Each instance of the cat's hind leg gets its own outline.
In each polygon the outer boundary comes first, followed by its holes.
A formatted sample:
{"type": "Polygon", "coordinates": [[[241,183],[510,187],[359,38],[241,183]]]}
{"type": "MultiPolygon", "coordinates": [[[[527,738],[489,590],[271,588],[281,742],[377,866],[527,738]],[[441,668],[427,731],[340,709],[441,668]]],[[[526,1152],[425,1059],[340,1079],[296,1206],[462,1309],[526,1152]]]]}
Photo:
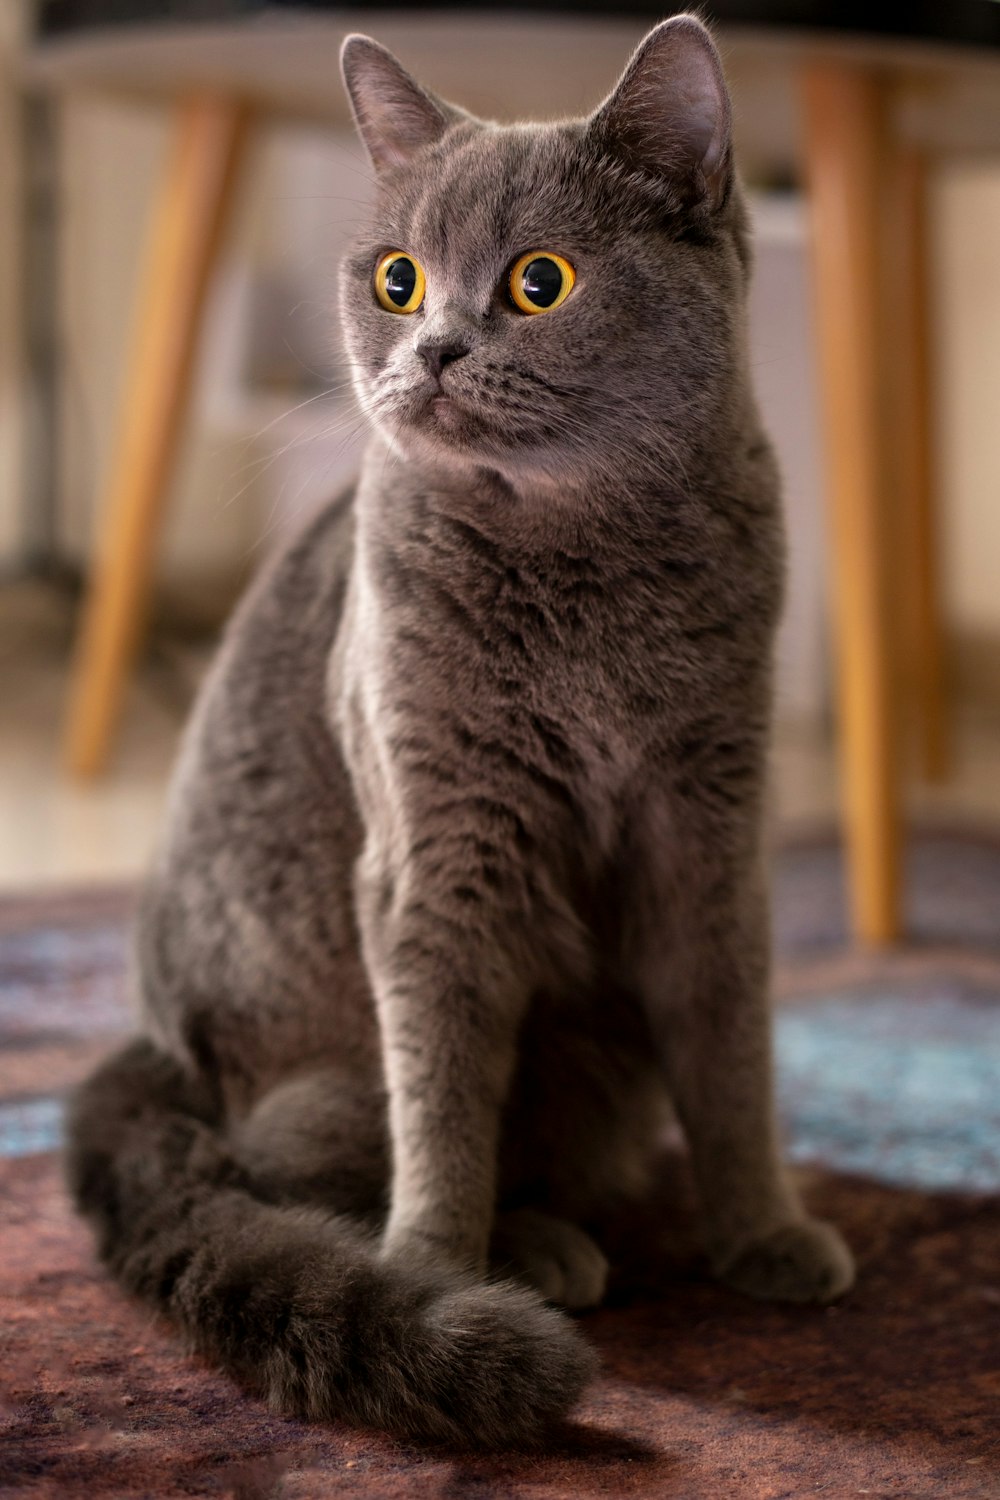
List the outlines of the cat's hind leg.
{"type": "Polygon", "coordinates": [[[380,1225],[386,1214],[390,1169],[390,1154],[385,1093],[376,1081],[349,1075],[345,1069],[327,1068],[294,1077],[274,1087],[259,1100],[248,1116],[230,1128],[230,1147],[260,1195],[272,1202],[314,1204],[380,1225]]]}

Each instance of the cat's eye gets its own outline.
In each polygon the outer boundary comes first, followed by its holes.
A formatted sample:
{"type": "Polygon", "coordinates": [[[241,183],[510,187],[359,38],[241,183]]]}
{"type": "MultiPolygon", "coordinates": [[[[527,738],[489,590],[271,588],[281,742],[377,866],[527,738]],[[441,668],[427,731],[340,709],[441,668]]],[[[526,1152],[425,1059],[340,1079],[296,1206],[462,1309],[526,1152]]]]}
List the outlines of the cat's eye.
{"type": "Polygon", "coordinates": [[[519,257],[510,272],[509,289],[511,300],[520,311],[534,315],[552,311],[566,299],[573,288],[576,277],[574,269],[566,259],[552,252],[533,251],[519,257]]]}
{"type": "Polygon", "coordinates": [[[382,307],[389,312],[407,314],[415,313],[423,302],[426,284],[424,272],[418,261],[412,256],[399,251],[392,251],[381,257],[375,270],[374,287],[377,298],[382,307]]]}

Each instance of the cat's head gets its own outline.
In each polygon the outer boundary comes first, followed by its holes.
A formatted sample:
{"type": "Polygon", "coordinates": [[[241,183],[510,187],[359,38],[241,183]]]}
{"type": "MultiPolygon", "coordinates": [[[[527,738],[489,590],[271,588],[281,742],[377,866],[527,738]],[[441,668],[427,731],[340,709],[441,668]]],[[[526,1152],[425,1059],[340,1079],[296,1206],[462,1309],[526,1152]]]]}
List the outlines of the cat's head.
{"type": "Polygon", "coordinates": [[[358,394],[367,413],[402,451],[494,469],[510,480],[605,477],[646,462],[651,468],[707,442],[740,378],[741,311],[746,255],[743,216],[733,179],[730,104],[716,47],[698,19],[681,15],[654,27],[635,52],[616,88],[589,119],[564,124],[499,126],[478,121],[424,91],[383,47],[363,36],[348,37],[341,56],[346,85],[379,187],[368,231],[345,260],[341,281],[342,316],[358,394]]]}

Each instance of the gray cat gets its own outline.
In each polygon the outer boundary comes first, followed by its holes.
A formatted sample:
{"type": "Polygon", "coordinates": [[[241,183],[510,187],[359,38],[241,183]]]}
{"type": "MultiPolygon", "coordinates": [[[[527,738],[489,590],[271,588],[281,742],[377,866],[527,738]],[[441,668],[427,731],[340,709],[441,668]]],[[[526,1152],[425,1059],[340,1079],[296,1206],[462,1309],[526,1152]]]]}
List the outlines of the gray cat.
{"type": "Polygon", "coordinates": [[[593,1355],[563,1312],[601,1300],[607,1262],[585,1228],[618,1197],[641,1190],[671,1107],[686,1131],[710,1260],[721,1279],[754,1296],[826,1302],[851,1283],[851,1257],[834,1229],[808,1218],[781,1170],[773,1123],[768,1005],[768,914],[760,844],[773,645],[784,557],[775,467],[749,385],[743,316],[749,263],[746,217],[731,162],[730,107],[716,49],[702,24],[686,15],[652,29],[604,105],[582,123],[498,128],[429,96],[379,44],[354,35],[342,52],[347,89],[379,183],[371,224],[342,268],[342,316],[358,394],[374,430],[357,489],[330,506],[265,570],[234,619],[186,735],[161,850],[138,920],[136,983],[145,1031],[83,1085],[71,1115],[68,1176],[107,1263],[126,1288],[164,1309],[196,1346],[280,1410],[471,1444],[525,1442],[570,1408],[594,1370],[593,1355]]]}

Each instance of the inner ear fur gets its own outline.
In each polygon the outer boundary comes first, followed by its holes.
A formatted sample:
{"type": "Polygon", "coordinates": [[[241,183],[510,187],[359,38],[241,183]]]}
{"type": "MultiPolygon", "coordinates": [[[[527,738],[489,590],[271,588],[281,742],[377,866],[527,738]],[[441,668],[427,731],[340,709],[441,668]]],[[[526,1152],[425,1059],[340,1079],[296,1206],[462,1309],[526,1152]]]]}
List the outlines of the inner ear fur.
{"type": "Polygon", "coordinates": [[[719,54],[708,29],[693,15],[685,14],[665,20],[650,31],[636,49],[615,89],[591,118],[589,128],[605,150],[625,161],[634,170],[667,178],[686,189],[686,196],[717,207],[725,198],[732,171],[732,108],[719,54]]]}
{"type": "Polygon", "coordinates": [[[462,112],[438,99],[416,81],[387,49],[371,38],[361,34],[352,34],[345,39],[341,51],[341,72],[359,132],[377,172],[403,166],[419,151],[437,141],[450,125],[465,117],[462,112]]]}

